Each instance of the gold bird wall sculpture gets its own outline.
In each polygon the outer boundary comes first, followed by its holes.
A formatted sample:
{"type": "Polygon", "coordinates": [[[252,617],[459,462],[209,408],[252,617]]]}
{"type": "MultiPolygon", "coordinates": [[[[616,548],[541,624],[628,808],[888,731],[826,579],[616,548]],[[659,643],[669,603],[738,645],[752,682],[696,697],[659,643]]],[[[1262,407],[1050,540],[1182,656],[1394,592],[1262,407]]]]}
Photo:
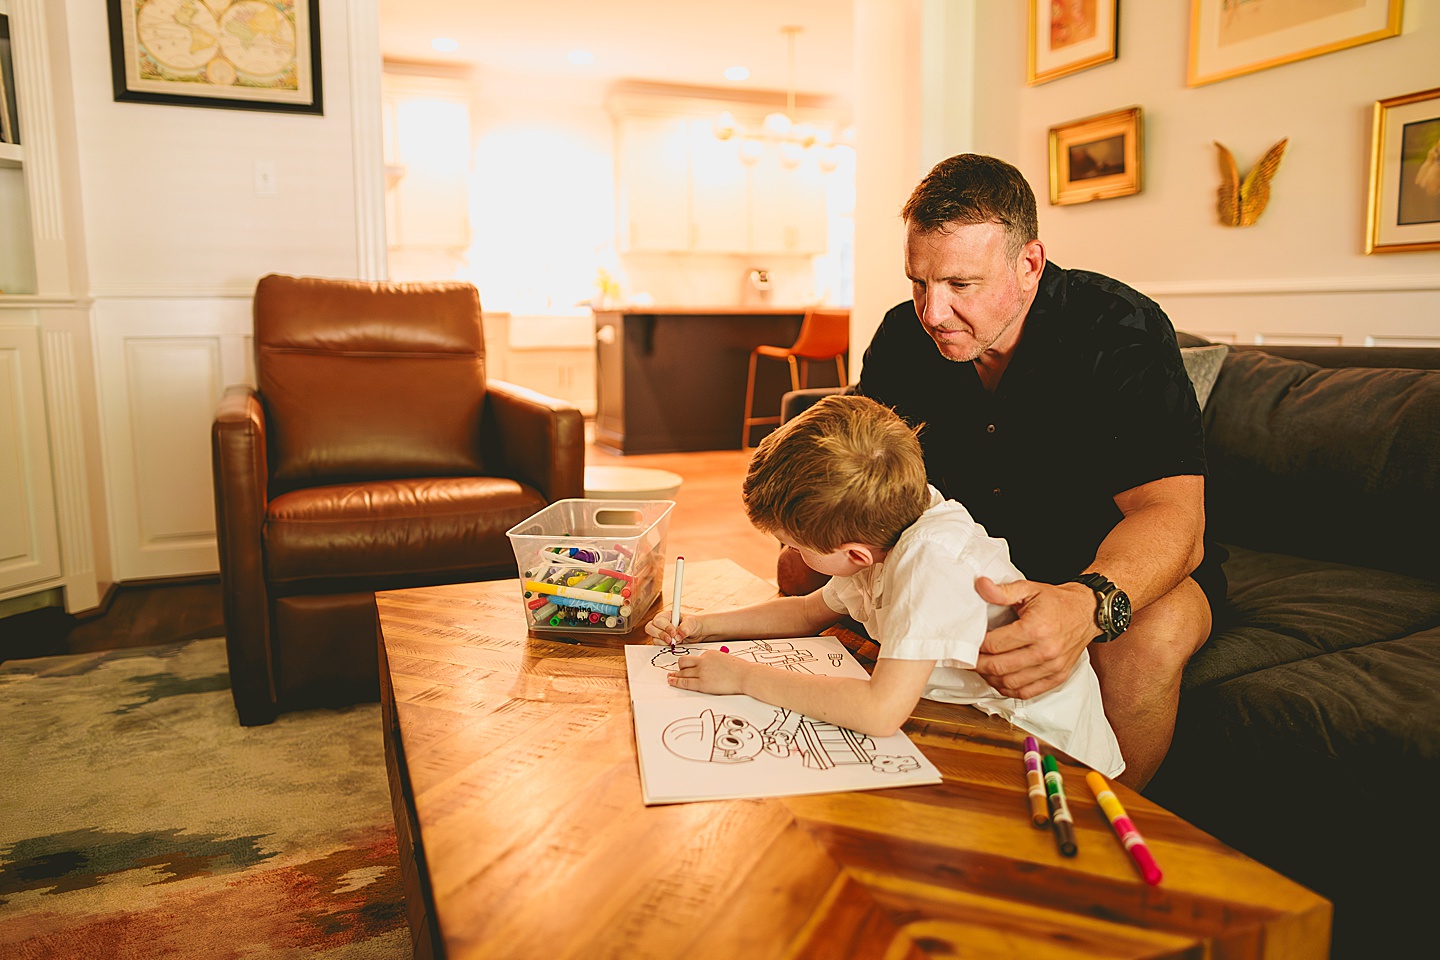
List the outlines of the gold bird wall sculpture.
{"type": "Polygon", "coordinates": [[[1228,226],[1249,226],[1256,222],[1267,205],[1270,193],[1270,182],[1278,167],[1288,142],[1286,137],[1271,147],[1242,180],[1233,156],[1223,144],[1215,142],[1219,152],[1219,167],[1221,175],[1221,184],[1217,192],[1217,208],[1221,223],[1228,226]]]}

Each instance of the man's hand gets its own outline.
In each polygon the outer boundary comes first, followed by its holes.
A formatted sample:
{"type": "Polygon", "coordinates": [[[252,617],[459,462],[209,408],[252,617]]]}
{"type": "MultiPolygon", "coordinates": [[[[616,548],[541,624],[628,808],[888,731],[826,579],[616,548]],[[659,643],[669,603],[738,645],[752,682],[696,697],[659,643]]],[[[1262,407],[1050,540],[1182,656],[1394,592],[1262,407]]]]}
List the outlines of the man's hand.
{"type": "Polygon", "coordinates": [[[743,694],[743,675],[750,669],[770,669],[725,653],[716,651],[706,651],[695,655],[683,655],[678,658],[677,669],[667,674],[668,683],[678,688],[713,694],[743,694]]]}
{"type": "Polygon", "coordinates": [[[1053,585],[1023,580],[1000,585],[983,576],[976,581],[977,593],[989,603],[1014,607],[1019,619],[987,632],[975,670],[1002,695],[1022,699],[1031,698],[1056,687],[1068,677],[1088,644],[1099,632],[1095,622],[1095,593],[1082,584],[1053,585]]]}

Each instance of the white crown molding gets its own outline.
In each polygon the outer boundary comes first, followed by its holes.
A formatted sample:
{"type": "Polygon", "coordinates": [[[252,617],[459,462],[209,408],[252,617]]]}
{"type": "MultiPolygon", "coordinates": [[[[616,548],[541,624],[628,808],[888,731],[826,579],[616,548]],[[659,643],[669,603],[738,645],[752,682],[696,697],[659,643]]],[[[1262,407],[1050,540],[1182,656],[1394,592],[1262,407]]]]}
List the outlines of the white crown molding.
{"type": "Polygon", "coordinates": [[[1248,279],[1224,279],[1193,281],[1152,281],[1129,283],[1133,288],[1151,297],[1284,295],[1354,293],[1404,292],[1440,290],[1440,274],[1399,276],[1248,279]]]}
{"type": "Polygon", "coordinates": [[[67,308],[87,306],[92,302],[88,297],[54,296],[41,295],[5,295],[0,297],[0,310],[28,310],[50,308],[67,308]]]}
{"type": "Polygon", "coordinates": [[[255,284],[241,285],[170,285],[160,286],[148,284],[106,284],[95,287],[91,292],[93,300],[157,300],[180,299],[210,300],[215,299],[253,299],[255,284]]]}

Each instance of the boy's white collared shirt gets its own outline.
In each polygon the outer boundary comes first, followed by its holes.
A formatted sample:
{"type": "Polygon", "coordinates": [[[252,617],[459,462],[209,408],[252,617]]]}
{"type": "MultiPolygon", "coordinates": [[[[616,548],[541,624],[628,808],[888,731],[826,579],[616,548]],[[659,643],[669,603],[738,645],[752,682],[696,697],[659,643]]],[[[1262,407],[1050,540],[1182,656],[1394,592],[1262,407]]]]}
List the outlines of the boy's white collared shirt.
{"type": "Polygon", "coordinates": [[[932,485],[930,506],[902,535],[885,559],[851,576],[834,576],[822,589],[822,596],[831,609],[859,620],[880,647],[880,657],[936,661],[923,695],[933,700],[974,705],[986,713],[1001,716],[1110,778],[1125,769],[1116,738],[1103,712],[1098,680],[1085,652],[1068,679],[1051,691],[1025,700],[1003,697],[973,671],[987,630],[1015,619],[1012,609],[986,603],[975,590],[974,579],[985,575],[999,584],[1025,578],[1010,560],[1006,541],[989,536],[959,502],[945,500],[932,485]]]}

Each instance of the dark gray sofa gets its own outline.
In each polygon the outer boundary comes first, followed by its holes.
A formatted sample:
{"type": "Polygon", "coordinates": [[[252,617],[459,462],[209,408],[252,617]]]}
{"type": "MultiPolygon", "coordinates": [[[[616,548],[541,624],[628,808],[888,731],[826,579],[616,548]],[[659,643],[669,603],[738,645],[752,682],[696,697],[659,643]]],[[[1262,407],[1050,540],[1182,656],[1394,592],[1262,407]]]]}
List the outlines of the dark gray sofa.
{"type": "MultiPolygon", "coordinates": [[[[1411,957],[1427,952],[1440,837],[1430,812],[1440,793],[1440,350],[1426,348],[1236,347],[1227,355],[1205,409],[1208,535],[1229,547],[1227,605],[1207,644],[1186,667],[1175,742],[1145,794],[1238,849],[1332,900],[1335,914],[1332,957],[1411,957]]],[[[1181,334],[1182,346],[1204,342],[1181,334]]]]}
{"type": "MultiPolygon", "coordinates": [[[[1332,900],[1335,906],[1333,958],[1431,956],[1430,918],[1440,846],[1434,803],[1440,798],[1440,348],[1259,347],[1243,345],[1228,352],[1205,407],[1208,534],[1229,548],[1227,604],[1208,642],[1186,668],[1173,748],[1144,794],[1234,847],[1332,900]]],[[[786,419],[831,388],[788,394],[782,409],[786,419]]],[[[1182,347],[1207,342],[1181,333],[1182,347]]]]}

